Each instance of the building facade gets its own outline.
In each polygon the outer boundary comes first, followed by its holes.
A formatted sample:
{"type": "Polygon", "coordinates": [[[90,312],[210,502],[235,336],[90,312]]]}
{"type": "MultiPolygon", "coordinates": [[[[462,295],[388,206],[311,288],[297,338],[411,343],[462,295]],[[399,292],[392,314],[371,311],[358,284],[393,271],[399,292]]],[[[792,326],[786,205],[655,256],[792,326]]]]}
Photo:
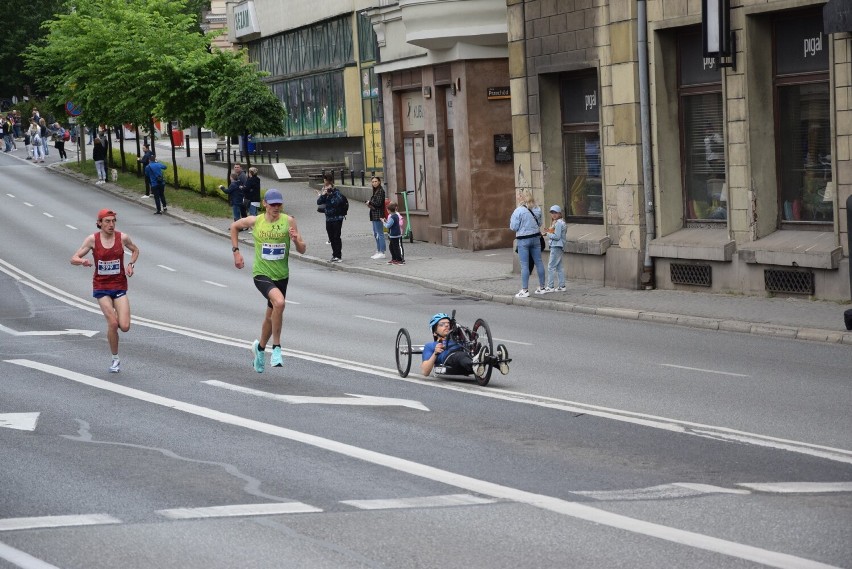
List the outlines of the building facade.
{"type": "Polygon", "coordinates": [[[848,235],[846,201],[852,193],[852,53],[849,30],[838,30],[826,15],[837,5],[815,0],[729,0],[731,58],[704,58],[701,2],[690,0],[507,0],[514,145],[514,187],[531,187],[542,202],[563,204],[569,226],[566,267],[571,278],[615,286],[754,293],[791,293],[838,300],[850,299],[848,235]],[[642,95],[647,95],[648,121],[642,121],[642,95]],[[645,194],[648,179],[653,191],[645,194]]]}
{"type": "Polygon", "coordinates": [[[513,235],[508,229],[508,218],[515,205],[513,174],[513,135],[508,62],[505,0],[404,0],[394,1],[381,0],[370,12],[381,55],[374,71],[380,78],[381,98],[383,102],[386,182],[390,193],[405,192],[415,239],[473,250],[511,246],[513,235]]]}
{"type": "Polygon", "coordinates": [[[261,143],[264,151],[276,150],[287,159],[301,158],[331,162],[347,162],[352,170],[381,171],[383,167],[377,84],[372,70],[376,57],[376,40],[368,19],[362,12],[372,4],[369,0],[329,0],[313,3],[296,0],[244,0],[240,2],[228,2],[229,40],[248,49],[249,59],[269,74],[266,82],[286,107],[288,116],[284,135],[273,137],[254,135],[254,141],[261,143]]]}

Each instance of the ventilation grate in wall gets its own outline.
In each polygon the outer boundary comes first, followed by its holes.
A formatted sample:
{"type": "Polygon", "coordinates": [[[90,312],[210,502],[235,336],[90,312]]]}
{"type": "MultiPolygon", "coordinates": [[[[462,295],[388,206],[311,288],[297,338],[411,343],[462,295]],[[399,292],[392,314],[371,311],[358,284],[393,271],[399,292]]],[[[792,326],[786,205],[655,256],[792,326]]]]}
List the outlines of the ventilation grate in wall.
{"type": "Polygon", "coordinates": [[[765,290],[769,292],[813,295],[815,291],[814,286],[814,275],[813,271],[778,269],[764,269],[765,290]]]}
{"type": "Polygon", "coordinates": [[[712,267],[708,265],[673,263],[670,266],[670,276],[672,284],[692,285],[710,287],[712,282],[712,267]]]}

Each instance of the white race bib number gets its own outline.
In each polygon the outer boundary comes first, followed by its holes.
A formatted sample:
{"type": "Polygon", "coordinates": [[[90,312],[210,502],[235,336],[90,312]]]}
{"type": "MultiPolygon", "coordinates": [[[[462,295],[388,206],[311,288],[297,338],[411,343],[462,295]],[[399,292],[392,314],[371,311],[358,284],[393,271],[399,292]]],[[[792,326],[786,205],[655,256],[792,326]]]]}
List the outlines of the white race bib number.
{"type": "Polygon", "coordinates": [[[286,245],[283,243],[262,243],[261,256],[262,259],[271,261],[282,260],[286,258],[286,245]]]}
{"type": "Polygon", "coordinates": [[[120,258],[115,260],[111,260],[105,261],[99,260],[97,268],[97,274],[103,276],[116,275],[120,274],[121,267],[120,262],[120,258]]]}

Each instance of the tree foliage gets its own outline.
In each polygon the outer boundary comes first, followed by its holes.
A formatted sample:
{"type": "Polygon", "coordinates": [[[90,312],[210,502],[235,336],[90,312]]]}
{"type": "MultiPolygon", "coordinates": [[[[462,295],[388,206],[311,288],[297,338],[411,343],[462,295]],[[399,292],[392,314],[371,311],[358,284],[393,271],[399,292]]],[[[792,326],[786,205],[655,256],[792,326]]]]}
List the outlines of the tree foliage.
{"type": "Polygon", "coordinates": [[[2,69],[2,82],[0,82],[0,95],[16,95],[20,98],[24,95],[37,95],[33,79],[24,69],[24,61],[21,55],[25,47],[38,41],[42,34],[41,23],[50,19],[62,8],[65,0],[3,0],[3,13],[8,17],[0,35],[0,69],[2,69]]]}

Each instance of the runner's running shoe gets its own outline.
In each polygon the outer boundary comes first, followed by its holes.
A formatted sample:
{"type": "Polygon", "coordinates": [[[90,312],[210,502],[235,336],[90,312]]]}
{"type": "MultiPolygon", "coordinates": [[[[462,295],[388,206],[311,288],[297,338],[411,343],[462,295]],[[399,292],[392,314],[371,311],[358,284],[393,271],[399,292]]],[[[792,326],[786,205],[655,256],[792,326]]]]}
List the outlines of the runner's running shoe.
{"type": "Polygon", "coordinates": [[[280,346],[276,346],[278,347],[273,347],[271,356],[270,363],[272,367],[283,367],[283,360],[280,346]]]}
{"type": "Polygon", "coordinates": [[[263,373],[265,366],[265,355],[264,351],[259,350],[259,341],[255,340],[252,346],[252,350],[254,357],[253,366],[256,372],[263,373]]]}
{"type": "Polygon", "coordinates": [[[114,358],[111,365],[109,369],[110,373],[116,373],[120,372],[120,359],[116,358],[114,358]]]}

